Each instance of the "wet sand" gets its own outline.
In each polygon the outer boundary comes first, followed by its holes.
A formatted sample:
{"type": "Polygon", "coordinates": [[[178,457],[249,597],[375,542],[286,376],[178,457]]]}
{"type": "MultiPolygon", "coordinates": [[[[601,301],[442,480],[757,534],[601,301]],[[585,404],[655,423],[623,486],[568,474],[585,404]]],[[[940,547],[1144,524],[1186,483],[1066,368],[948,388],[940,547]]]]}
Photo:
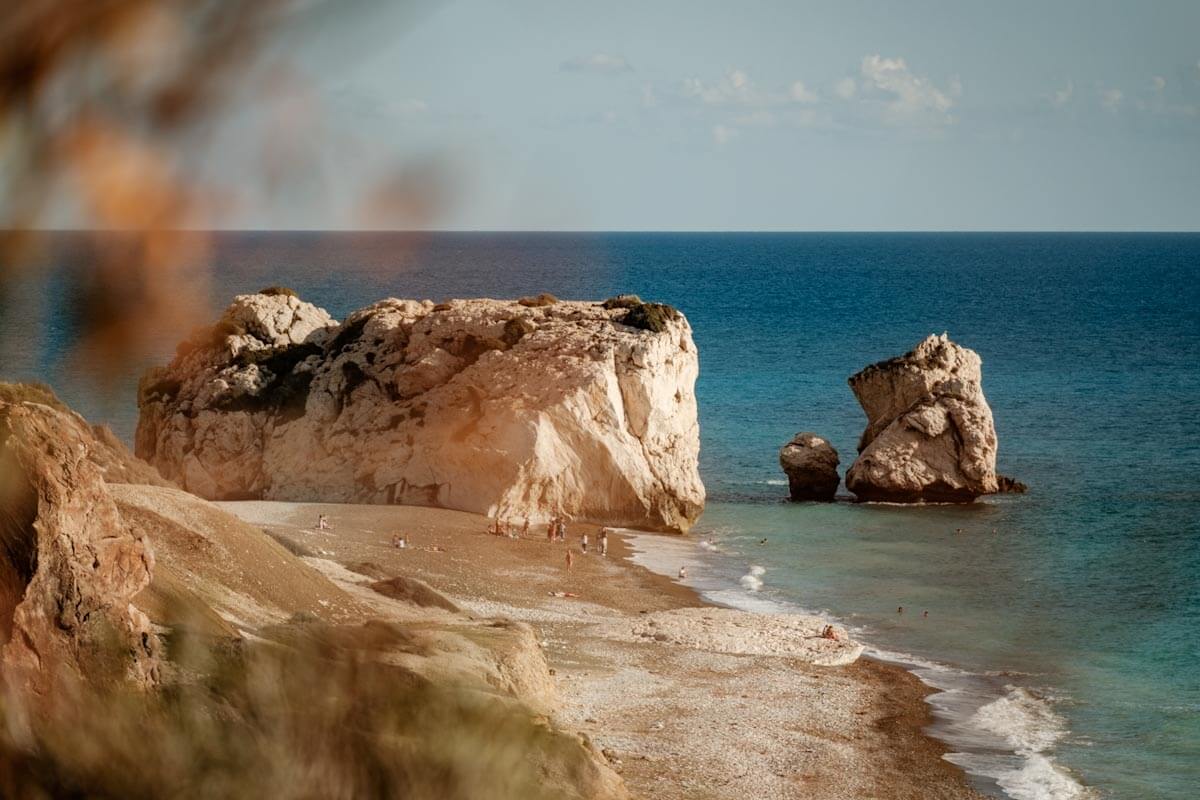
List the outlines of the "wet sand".
{"type": "MultiPolygon", "coordinates": [[[[571,525],[567,543],[548,543],[544,526],[534,526],[529,536],[513,540],[486,534],[487,519],[467,513],[414,507],[238,502],[220,506],[302,547],[315,557],[359,570],[372,568],[423,579],[474,615],[510,617],[533,624],[556,680],[560,703],[553,716],[560,725],[586,733],[623,776],[633,797],[651,798],[979,798],[962,771],[940,757],[947,748],[921,731],[932,721],[924,698],[931,690],[903,669],[864,658],[843,666],[817,666],[799,657],[714,651],[666,637],[623,635],[635,623],[706,606],[694,590],[631,563],[628,543],[618,534],[609,535],[609,557],[600,557],[596,527],[571,525]],[[390,544],[394,534],[407,534],[410,547],[401,551],[390,544]],[[581,554],[578,536],[587,530],[593,552],[581,554]],[[318,513],[329,516],[331,531],[314,530],[318,513]],[[565,568],[568,547],[576,555],[570,572],[565,568]]],[[[754,620],[748,620],[747,635],[754,639],[754,620]]],[[[719,626],[723,614],[714,612],[711,624],[719,626]]]]}

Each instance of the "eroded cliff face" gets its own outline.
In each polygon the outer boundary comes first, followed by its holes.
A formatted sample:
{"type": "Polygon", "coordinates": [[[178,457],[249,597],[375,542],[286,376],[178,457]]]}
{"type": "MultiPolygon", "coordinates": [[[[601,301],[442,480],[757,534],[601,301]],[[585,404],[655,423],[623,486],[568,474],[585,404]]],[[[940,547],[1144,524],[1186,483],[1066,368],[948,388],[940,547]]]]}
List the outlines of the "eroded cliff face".
{"type": "Polygon", "coordinates": [[[104,483],[102,467],[93,459],[112,456],[78,417],[40,403],[0,401],[0,671],[9,687],[46,695],[61,678],[80,674],[91,678],[127,676],[145,687],[158,681],[157,643],[145,614],[131,604],[132,598],[149,583],[154,560],[148,540],[122,517],[104,483]]]}
{"type": "Polygon", "coordinates": [[[846,474],[846,486],[861,499],[898,502],[968,502],[981,495],[999,491],[996,470],[997,439],[992,414],[981,389],[981,360],[975,352],[959,346],[944,336],[929,336],[908,354],[870,366],[848,379],[851,387],[867,415],[868,423],[859,444],[860,455],[846,474]]]}
{"type": "Polygon", "coordinates": [[[355,312],[339,325],[326,312],[287,294],[237,296],[216,325],[181,345],[173,362],[144,376],[139,395],[138,454],[189,491],[211,499],[262,499],[431,505],[536,522],[558,512],[598,522],[684,532],[700,515],[705,495],[698,471],[699,436],[694,388],[699,363],[687,320],[671,308],[633,302],[602,304],[541,299],[514,302],[483,299],[434,303],[387,299],[355,312]]]}

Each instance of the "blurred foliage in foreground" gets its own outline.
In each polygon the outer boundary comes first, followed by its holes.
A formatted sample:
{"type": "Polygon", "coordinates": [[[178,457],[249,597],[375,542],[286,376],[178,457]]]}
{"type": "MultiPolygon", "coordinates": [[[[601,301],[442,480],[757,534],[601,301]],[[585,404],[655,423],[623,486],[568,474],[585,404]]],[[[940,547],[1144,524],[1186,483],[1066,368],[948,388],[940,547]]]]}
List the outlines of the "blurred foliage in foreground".
{"type": "Polygon", "coordinates": [[[169,643],[176,675],[169,688],[147,694],[125,687],[121,681],[85,681],[65,676],[53,697],[37,698],[27,706],[11,695],[0,712],[0,796],[8,798],[92,797],[97,798],[317,798],[392,797],[419,800],[485,798],[533,800],[574,795],[573,765],[585,769],[578,741],[553,731],[515,703],[484,692],[435,686],[387,660],[387,653],[405,650],[404,629],[381,623],[365,625],[348,645],[344,632],[330,637],[324,624],[289,625],[278,640],[238,645],[181,633],[169,643]]]}

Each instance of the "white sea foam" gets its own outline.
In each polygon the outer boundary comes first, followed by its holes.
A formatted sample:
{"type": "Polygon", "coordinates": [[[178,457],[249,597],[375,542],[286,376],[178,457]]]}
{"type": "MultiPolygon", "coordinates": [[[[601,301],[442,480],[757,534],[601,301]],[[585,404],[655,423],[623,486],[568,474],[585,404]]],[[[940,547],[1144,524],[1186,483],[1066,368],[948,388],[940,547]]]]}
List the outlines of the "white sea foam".
{"type": "Polygon", "coordinates": [[[763,587],[763,583],[762,577],[766,571],[764,567],[757,565],[752,565],[749,569],[748,573],[742,576],[739,580],[739,584],[748,591],[753,592],[758,592],[763,587]]]}
{"type": "Polygon", "coordinates": [[[1053,747],[1067,732],[1065,721],[1053,711],[1049,703],[1024,689],[1010,686],[1007,695],[981,707],[972,718],[973,723],[1004,738],[1016,752],[1041,753],[1053,747]]]}
{"type": "Polygon", "coordinates": [[[762,579],[755,575],[747,574],[741,577],[739,582],[742,587],[748,591],[752,591],[756,592],[762,589],[763,583],[762,579]]]}

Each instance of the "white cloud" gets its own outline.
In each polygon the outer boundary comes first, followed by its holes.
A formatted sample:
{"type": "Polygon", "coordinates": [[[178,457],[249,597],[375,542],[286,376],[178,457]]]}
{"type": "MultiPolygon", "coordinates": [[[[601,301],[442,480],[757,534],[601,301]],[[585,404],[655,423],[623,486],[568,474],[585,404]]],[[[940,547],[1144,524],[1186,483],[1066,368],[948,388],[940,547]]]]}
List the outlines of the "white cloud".
{"type": "Polygon", "coordinates": [[[712,134],[714,142],[718,145],[724,145],[731,141],[738,136],[740,132],[735,128],[729,127],[721,124],[717,124],[712,129],[712,134]]]}
{"type": "Polygon", "coordinates": [[[946,124],[954,121],[949,112],[955,103],[952,98],[961,94],[961,84],[956,80],[952,81],[947,91],[940,90],[927,79],[913,74],[903,58],[885,58],[877,54],[865,56],[860,67],[864,86],[880,93],[892,96],[887,105],[888,120],[895,123],[908,123],[931,122],[938,124],[946,124]]]}
{"type": "Polygon", "coordinates": [[[1124,93],[1119,89],[1113,88],[1104,91],[1101,96],[1101,104],[1104,109],[1111,113],[1116,113],[1118,110],[1124,97],[1124,93]]]}
{"type": "Polygon", "coordinates": [[[622,56],[603,53],[597,53],[587,56],[578,56],[563,62],[560,66],[560,71],[571,72],[584,72],[606,74],[613,74],[629,72],[633,69],[630,63],[622,56]]]}
{"type": "Polygon", "coordinates": [[[682,90],[685,97],[710,105],[725,105],[729,104],[752,105],[756,104],[758,99],[754,85],[745,71],[735,69],[730,71],[716,84],[709,85],[695,77],[684,80],[682,90]]]}
{"type": "Polygon", "coordinates": [[[781,106],[793,103],[809,104],[818,102],[820,98],[801,81],[796,80],[784,91],[761,89],[744,70],[734,69],[729,71],[716,83],[708,84],[696,77],[685,79],[681,88],[682,94],[685,98],[711,106],[735,106],[753,108],[764,108],[781,106]]]}
{"type": "Polygon", "coordinates": [[[857,91],[857,84],[853,77],[845,77],[835,83],[834,89],[835,93],[841,98],[845,100],[849,100],[853,98],[857,91]]]}
{"type": "Polygon", "coordinates": [[[1064,107],[1071,102],[1073,96],[1074,88],[1073,81],[1069,80],[1063,89],[1056,90],[1053,94],[1051,100],[1054,106],[1060,108],[1064,107]]]}
{"type": "Polygon", "coordinates": [[[808,89],[802,81],[796,80],[792,85],[790,91],[791,99],[799,103],[814,103],[820,99],[815,93],[808,89]]]}

